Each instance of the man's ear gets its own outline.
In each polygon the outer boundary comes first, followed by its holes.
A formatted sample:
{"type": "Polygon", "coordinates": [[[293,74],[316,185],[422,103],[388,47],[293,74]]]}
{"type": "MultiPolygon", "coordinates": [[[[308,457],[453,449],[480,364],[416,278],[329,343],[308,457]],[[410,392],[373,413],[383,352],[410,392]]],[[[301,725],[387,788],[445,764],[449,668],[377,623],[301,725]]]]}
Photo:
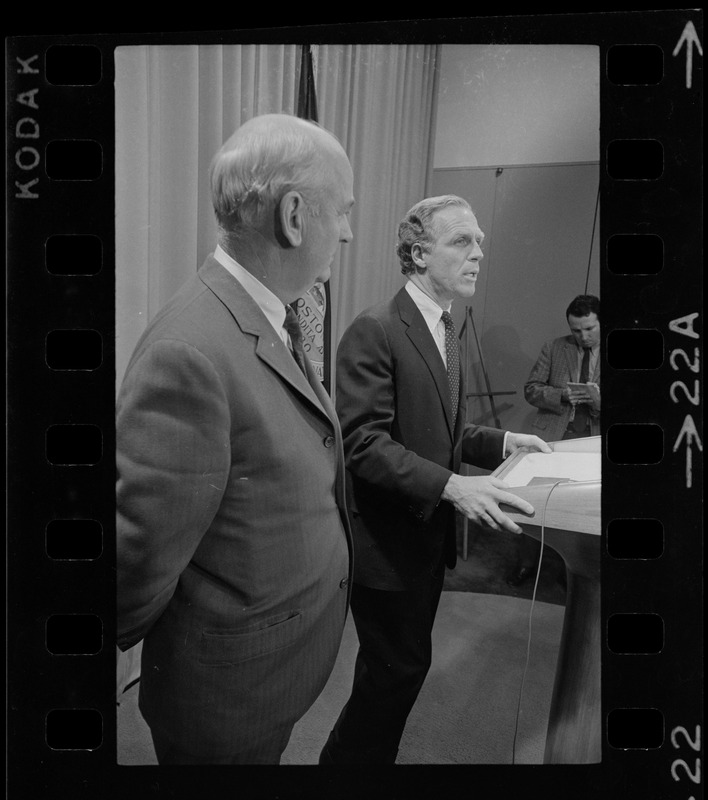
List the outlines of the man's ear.
{"type": "Polygon", "coordinates": [[[420,243],[416,242],[411,245],[411,258],[419,272],[422,267],[423,271],[428,267],[424,259],[425,254],[420,243]]]}
{"type": "Polygon", "coordinates": [[[304,233],[306,210],[304,200],[301,194],[295,190],[291,190],[282,197],[276,210],[275,230],[278,241],[284,247],[297,247],[302,244],[304,233]]]}

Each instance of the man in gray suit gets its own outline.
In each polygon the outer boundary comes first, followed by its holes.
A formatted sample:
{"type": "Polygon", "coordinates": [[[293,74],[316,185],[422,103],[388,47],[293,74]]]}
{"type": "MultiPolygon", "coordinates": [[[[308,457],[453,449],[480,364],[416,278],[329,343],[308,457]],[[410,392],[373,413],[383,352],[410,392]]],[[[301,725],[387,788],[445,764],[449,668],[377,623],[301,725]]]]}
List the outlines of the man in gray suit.
{"type": "Polygon", "coordinates": [[[545,343],[524,387],[524,394],[528,403],[539,410],[532,424],[535,432],[548,442],[600,434],[600,301],[595,295],[577,295],[565,311],[570,334],[545,343]],[[597,390],[592,396],[568,386],[572,383],[594,383],[597,390]]]}
{"type": "Polygon", "coordinates": [[[117,403],[117,533],[118,645],[124,650],[143,640],[139,705],[150,728],[159,764],[278,764],[293,726],[319,695],[336,660],[348,604],[351,544],[344,502],[342,438],[335,411],[303,353],[289,305],[318,281],[327,282],[338,245],[353,238],[347,216],[353,204],[353,175],[347,156],[335,137],[315,124],[287,115],[264,115],[242,125],[217,153],[211,168],[212,197],[221,235],[216,250],[148,325],[128,366],[117,403]]]}

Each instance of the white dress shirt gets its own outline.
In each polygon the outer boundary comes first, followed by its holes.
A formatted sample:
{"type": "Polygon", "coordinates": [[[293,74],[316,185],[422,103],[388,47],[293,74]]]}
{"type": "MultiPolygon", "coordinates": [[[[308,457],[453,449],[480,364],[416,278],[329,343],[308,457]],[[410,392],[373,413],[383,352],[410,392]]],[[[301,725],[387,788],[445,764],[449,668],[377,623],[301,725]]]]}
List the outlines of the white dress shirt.
{"type": "MultiPolygon", "coordinates": [[[[412,281],[408,280],[404,287],[421,313],[429,329],[447,370],[447,363],[445,337],[445,325],[441,318],[444,310],[450,311],[451,303],[445,310],[435,301],[424,292],[412,281]]],[[[503,456],[507,456],[507,439],[509,432],[506,430],[503,441],[503,456]]]]}
{"type": "Polygon", "coordinates": [[[406,284],[405,288],[420,311],[429,329],[447,369],[447,360],[445,338],[445,325],[441,318],[444,310],[450,311],[451,303],[446,310],[419,288],[416,284],[409,280],[406,284]]]}
{"type": "Polygon", "coordinates": [[[223,266],[243,287],[258,305],[278,335],[286,346],[292,349],[287,331],[283,327],[286,313],[285,306],[277,296],[273,294],[270,290],[230,256],[217,244],[214,254],[215,260],[223,266]]]}

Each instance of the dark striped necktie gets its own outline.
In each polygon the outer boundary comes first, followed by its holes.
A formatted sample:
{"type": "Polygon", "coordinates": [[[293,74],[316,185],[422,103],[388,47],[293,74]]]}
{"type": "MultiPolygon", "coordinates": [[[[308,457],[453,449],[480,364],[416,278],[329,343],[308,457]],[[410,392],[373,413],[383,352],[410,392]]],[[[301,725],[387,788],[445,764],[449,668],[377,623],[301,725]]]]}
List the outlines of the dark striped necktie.
{"type": "Polygon", "coordinates": [[[296,314],[290,305],[286,305],[286,314],[283,326],[289,335],[292,347],[292,354],[296,362],[305,376],[307,377],[307,372],[305,366],[305,355],[301,328],[296,314]]]}
{"type": "Polygon", "coordinates": [[[445,327],[445,337],[447,368],[448,379],[450,388],[453,418],[453,428],[455,425],[457,416],[459,401],[460,377],[459,343],[455,328],[454,322],[451,315],[448,311],[443,311],[442,317],[445,327]]]}

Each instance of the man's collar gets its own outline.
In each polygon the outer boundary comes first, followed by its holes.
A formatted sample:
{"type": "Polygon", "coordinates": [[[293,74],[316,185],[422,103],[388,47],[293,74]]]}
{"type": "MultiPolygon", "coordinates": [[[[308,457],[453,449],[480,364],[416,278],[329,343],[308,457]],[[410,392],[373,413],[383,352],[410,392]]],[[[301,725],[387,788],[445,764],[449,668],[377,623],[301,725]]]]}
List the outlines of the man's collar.
{"type": "Polygon", "coordinates": [[[438,303],[434,300],[412,281],[410,279],[405,283],[405,288],[408,293],[426,319],[433,321],[434,325],[439,321],[444,310],[450,311],[451,305],[446,309],[442,309],[438,303]]]}
{"type": "Polygon", "coordinates": [[[282,336],[281,332],[285,316],[285,307],[279,298],[240,264],[231,257],[224,249],[217,245],[214,254],[214,259],[222,266],[238,281],[254,300],[262,311],[278,334],[282,336]]]}

